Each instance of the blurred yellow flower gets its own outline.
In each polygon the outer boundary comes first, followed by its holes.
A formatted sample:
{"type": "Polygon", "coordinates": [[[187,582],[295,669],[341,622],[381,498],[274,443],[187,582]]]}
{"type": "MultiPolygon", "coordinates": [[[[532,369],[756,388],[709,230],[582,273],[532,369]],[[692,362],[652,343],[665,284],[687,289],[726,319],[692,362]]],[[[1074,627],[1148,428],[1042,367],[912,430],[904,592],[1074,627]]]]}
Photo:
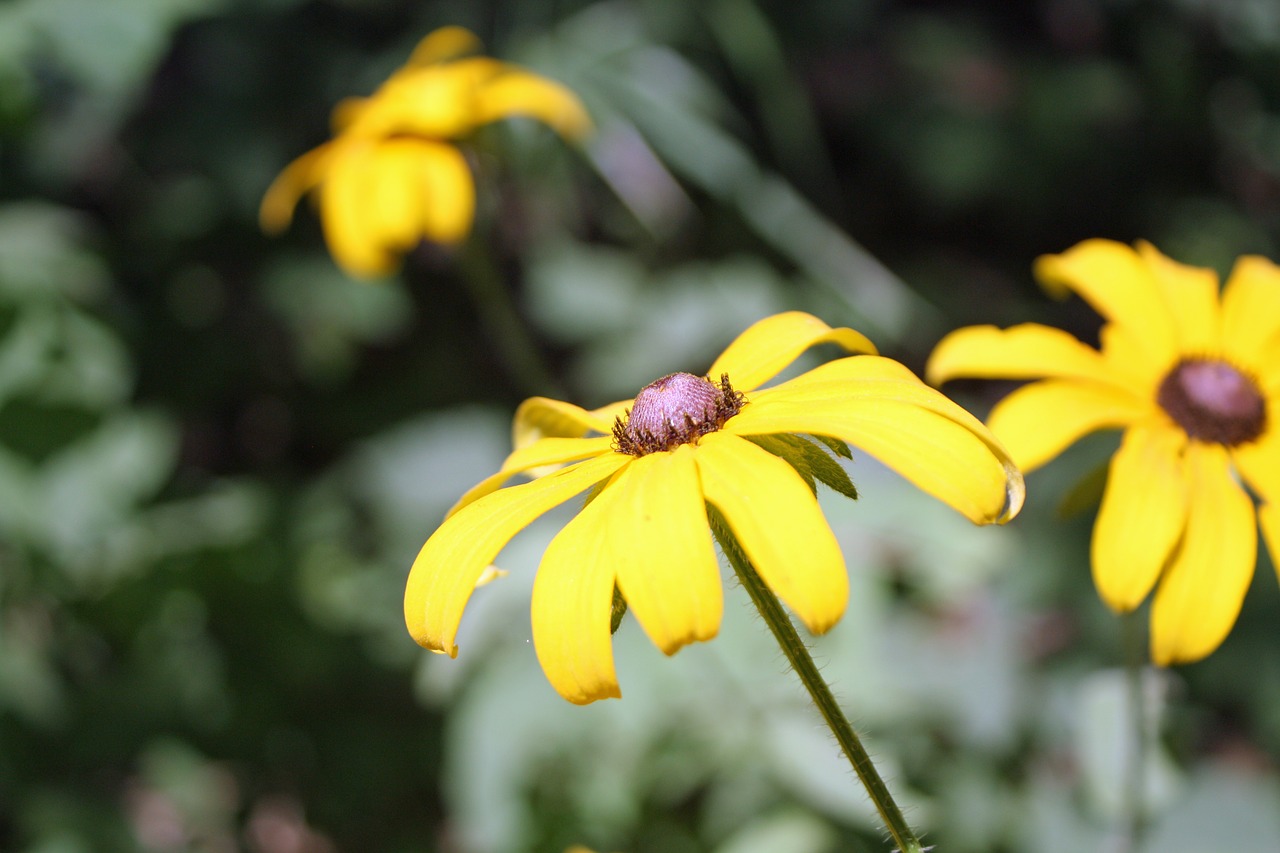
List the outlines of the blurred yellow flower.
{"type": "Polygon", "coordinates": [[[346,99],[333,112],[334,138],[291,162],[267,189],[259,209],[261,227],[270,234],[285,230],[302,195],[316,190],[325,238],[336,261],[354,277],[376,277],[394,272],[403,254],[424,239],[441,243],[457,243],[466,237],[474,216],[475,187],[468,163],[453,141],[488,123],[516,115],[540,119],[568,139],[584,136],[592,125],[578,97],[558,83],[491,58],[468,56],[481,48],[477,38],[464,28],[446,27],[424,37],[406,65],[394,73],[371,97],[346,99]]]}
{"type": "Polygon", "coordinates": [[[1271,554],[1280,556],[1280,518],[1273,502],[1280,498],[1280,345],[1280,268],[1260,257],[1240,257],[1221,294],[1213,271],[1178,264],[1143,242],[1135,248],[1105,240],[1088,240],[1061,254],[1038,258],[1036,274],[1052,292],[1076,291],[1104,317],[1100,352],[1055,328],[1026,323],[1003,331],[988,325],[957,330],[938,343],[925,373],[934,384],[959,376],[1040,380],[1016,390],[994,408],[988,422],[1025,472],[1041,466],[1084,435],[1106,428],[1124,428],[1121,446],[1114,456],[1092,539],[1093,578],[1103,600],[1118,613],[1134,610],[1157,584],[1151,615],[1150,639],[1152,660],[1161,665],[1199,660],[1218,647],[1235,622],[1255,566],[1259,520],[1271,554]],[[1258,496],[1257,510],[1236,475],[1258,496]]]}
{"type": "Polygon", "coordinates": [[[720,573],[709,530],[708,506],[722,516],[763,580],[812,632],[821,633],[836,623],[847,605],[848,585],[844,559],[814,494],[816,480],[852,494],[846,475],[820,445],[846,453],[845,441],[863,449],[979,524],[1008,521],[1019,509],[1023,498],[1022,478],[999,443],[981,423],[892,360],[868,354],[837,359],[772,387],[759,388],[811,347],[828,342],[854,353],[875,353],[872,343],[850,328],[833,329],[812,316],[794,311],[765,319],[742,333],[714,363],[705,378],[678,372],[648,385],[636,398],[592,411],[544,398],[529,399],[518,409],[514,427],[517,447],[498,472],[466,493],[422,549],[407,580],[405,622],[418,644],[456,656],[455,634],[477,579],[508,541],[541,514],[590,488],[589,502],[549,544],[537,572],[532,596],[532,628],[536,654],[553,687],[575,704],[619,695],[611,647],[611,616],[615,586],[651,641],[666,654],[717,635],[723,609],[720,573]],[[516,473],[567,464],[530,482],[501,488],[516,473]]]}

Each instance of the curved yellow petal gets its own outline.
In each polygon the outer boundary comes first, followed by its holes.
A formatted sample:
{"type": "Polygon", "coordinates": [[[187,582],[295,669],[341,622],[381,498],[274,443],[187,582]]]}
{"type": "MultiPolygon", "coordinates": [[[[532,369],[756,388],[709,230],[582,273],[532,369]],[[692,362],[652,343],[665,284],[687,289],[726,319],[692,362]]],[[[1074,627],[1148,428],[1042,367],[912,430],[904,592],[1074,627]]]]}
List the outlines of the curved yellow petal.
{"type": "Polygon", "coordinates": [[[326,239],[337,262],[353,275],[366,278],[389,274],[395,270],[402,254],[424,238],[443,243],[456,242],[467,235],[474,212],[474,187],[464,156],[451,145],[418,139],[398,138],[377,141],[345,136],[321,188],[321,209],[326,239]]]}
{"type": "Polygon", "coordinates": [[[259,223],[262,230],[269,234],[276,234],[285,230],[291,222],[294,209],[304,194],[323,180],[326,173],[327,161],[332,152],[332,143],[326,143],[296,158],[273,180],[264,194],[259,210],[259,223]]]}
{"type": "Polygon", "coordinates": [[[466,28],[454,25],[442,27],[433,31],[420,40],[406,63],[406,67],[413,67],[437,64],[450,59],[478,52],[482,49],[482,43],[476,35],[466,28]]]}
{"type": "Polygon", "coordinates": [[[880,389],[879,393],[890,393],[887,389],[898,389],[903,393],[917,394],[922,399],[944,398],[939,392],[924,385],[917,376],[902,364],[889,358],[873,355],[857,355],[829,361],[777,385],[746,392],[748,401],[759,402],[799,399],[803,396],[824,396],[846,399],[850,396],[848,383],[861,383],[860,388],[880,389]]]}
{"type": "Polygon", "coordinates": [[[1187,438],[1177,430],[1137,427],[1126,431],[1120,448],[1112,459],[1106,488],[1092,537],[1092,563],[1095,586],[1104,602],[1117,612],[1127,612],[1136,608],[1153,588],[1183,532],[1187,517],[1188,487],[1182,452],[1187,438]]]}
{"type": "Polygon", "coordinates": [[[350,275],[360,278],[373,278],[387,275],[395,271],[399,263],[398,253],[388,250],[388,242],[378,228],[383,218],[377,208],[377,199],[371,188],[377,180],[378,164],[372,153],[377,143],[364,140],[343,138],[335,152],[325,179],[319,188],[320,210],[325,240],[336,262],[350,275]]]}
{"type": "Polygon", "coordinates": [[[1060,296],[1069,291],[1076,292],[1108,321],[1125,328],[1127,333],[1142,345],[1146,357],[1162,364],[1170,362],[1177,352],[1174,324],[1160,286],[1151,268],[1135,250],[1116,241],[1094,239],[1083,242],[1060,254],[1040,256],[1035,263],[1035,274],[1050,292],[1060,296]]]}
{"type": "Polygon", "coordinates": [[[607,485],[549,544],[535,575],[531,606],[532,631],[535,651],[549,682],[563,698],[576,704],[586,704],[599,699],[621,697],[612,654],[611,620],[615,573],[609,544],[611,523],[617,506],[616,481],[607,485]]]}
{"type": "Polygon", "coordinates": [[[771,379],[808,349],[821,343],[833,343],[852,353],[876,353],[875,346],[864,336],[849,328],[832,328],[816,317],[803,312],[793,311],[771,316],[755,323],[738,336],[715,361],[706,375],[718,383],[722,374],[728,374],[733,387],[739,391],[751,391],[771,379]]]}
{"type": "Polygon", "coordinates": [[[1245,256],[1238,259],[1226,282],[1222,297],[1222,329],[1223,351],[1229,361],[1261,377],[1266,374],[1280,384],[1280,360],[1268,363],[1262,359],[1280,338],[1280,268],[1267,259],[1259,256],[1245,256]]]}
{"type": "MultiPolygon", "coordinates": [[[[387,254],[401,254],[418,243],[423,233],[423,223],[429,207],[425,197],[432,190],[425,176],[426,163],[436,153],[431,145],[407,138],[385,140],[365,148],[362,155],[365,160],[361,171],[364,181],[359,207],[371,240],[376,241],[387,254]]],[[[453,151],[447,146],[437,145],[433,147],[453,151]]]]}
{"type": "Polygon", "coordinates": [[[600,422],[608,424],[608,431],[611,431],[616,420],[625,416],[634,404],[634,398],[626,400],[614,402],[596,409],[591,410],[590,414],[600,422]]]}
{"type": "Polygon", "coordinates": [[[593,431],[605,435],[611,435],[614,419],[603,417],[572,404],[544,397],[533,397],[522,402],[515,412],[512,429],[513,448],[519,449],[547,437],[579,438],[593,431]]]}
{"type": "Polygon", "coordinates": [[[747,399],[752,404],[745,420],[741,414],[730,422],[730,430],[742,434],[753,419],[769,411],[768,407],[778,403],[785,404],[826,405],[838,409],[853,401],[869,399],[888,400],[919,406],[964,426],[986,443],[997,456],[1008,461],[1008,455],[1001,443],[981,421],[937,390],[927,386],[906,367],[891,359],[878,356],[854,356],[825,363],[784,383],[748,394],[747,399]]]}
{"type": "Polygon", "coordinates": [[[1241,475],[1254,491],[1270,500],[1280,501],[1280,399],[1272,399],[1267,406],[1267,417],[1270,428],[1257,441],[1233,447],[1231,453],[1234,462],[1241,475]]]}
{"type": "Polygon", "coordinates": [[[1174,325],[1177,348],[1181,353],[1216,353],[1221,351],[1221,329],[1218,275],[1212,270],[1183,264],[1168,258],[1147,242],[1141,240],[1137,245],[1137,251],[1152,272],[1163,297],[1174,325]]]}
{"type": "Polygon", "coordinates": [[[762,579],[813,633],[824,633],[840,619],[847,605],[849,586],[844,560],[838,544],[812,492],[789,464],[740,437],[721,432],[703,436],[694,453],[705,499],[721,513],[762,579]]]}
{"type": "Polygon", "coordinates": [[[503,72],[509,66],[488,57],[471,57],[445,64],[402,68],[387,79],[350,120],[343,130],[345,134],[369,138],[385,138],[398,134],[441,140],[457,138],[471,132],[477,125],[476,98],[480,87],[489,79],[503,72]]]}
{"type": "Polygon", "coordinates": [[[447,518],[478,499],[499,489],[512,477],[519,473],[550,465],[557,465],[590,457],[608,454],[611,449],[612,437],[601,437],[592,439],[568,438],[548,438],[515,450],[504,461],[499,471],[479,483],[464,494],[447,513],[447,518]]]}
{"type": "Polygon", "coordinates": [[[1050,377],[1084,379],[1108,385],[1120,384],[1121,379],[1098,351],[1084,344],[1065,331],[1037,324],[1024,324],[1002,330],[994,326],[973,326],[954,331],[941,340],[930,355],[925,372],[929,384],[938,385],[957,377],[1025,379],[1050,377]]]}
{"type": "Polygon", "coordinates": [[[1120,327],[1113,324],[1104,324],[1099,333],[1101,353],[1113,377],[1111,384],[1132,389],[1141,399],[1154,400],[1159,385],[1179,358],[1173,353],[1164,361],[1153,360],[1144,350],[1142,343],[1132,337],[1127,327],[1120,327]]]}
{"type": "Polygon", "coordinates": [[[367,97],[348,97],[337,102],[330,112],[330,129],[335,136],[340,134],[359,121],[362,114],[372,103],[372,99],[367,97]]]}
{"type": "Polygon", "coordinates": [[[869,453],[927,493],[943,501],[978,524],[1003,523],[1019,512],[1025,492],[1022,477],[991,434],[977,423],[977,429],[913,402],[853,394],[850,399],[834,401],[815,399],[753,403],[725,424],[725,431],[740,435],[780,433],[805,433],[835,437],[869,453]]]}
{"type": "Polygon", "coordinates": [[[1156,415],[1154,402],[1140,400],[1114,386],[1055,379],[1032,383],[1015,390],[993,407],[987,422],[992,431],[1004,444],[1018,467],[1026,473],[1048,462],[1082,437],[1103,429],[1125,427],[1156,415]]]}
{"type": "Polygon", "coordinates": [[[532,482],[503,489],[473,502],[443,522],[426,542],[414,562],[407,581],[404,605],[406,624],[415,641],[426,648],[456,656],[456,630],[476,581],[505,544],[520,530],[542,514],[607,477],[631,460],[628,456],[609,454],[574,464],[532,482]]]}
{"type": "Polygon", "coordinates": [[[469,233],[475,214],[475,188],[470,168],[461,151],[451,145],[423,140],[404,140],[404,144],[411,147],[411,153],[407,153],[401,180],[409,179],[411,191],[417,193],[418,219],[413,224],[416,230],[408,238],[406,248],[411,248],[421,238],[444,244],[454,244],[463,240],[469,233]]]}
{"type": "Polygon", "coordinates": [[[1219,445],[1192,443],[1186,452],[1191,494],[1185,535],[1156,592],[1151,613],[1151,655],[1157,665],[1194,662],[1213,652],[1223,641],[1236,620],[1255,567],[1257,551],[1257,519],[1252,501],[1231,477],[1226,450],[1219,445]]]}
{"type": "Polygon", "coordinates": [[[560,83],[532,73],[510,67],[507,71],[487,81],[476,93],[475,106],[475,125],[481,125],[510,117],[526,117],[539,120],[567,139],[580,140],[592,130],[591,119],[577,95],[560,83]]]}
{"type": "Polygon", "coordinates": [[[652,453],[634,461],[605,491],[618,493],[606,520],[609,528],[609,554],[623,598],[651,641],[668,656],[691,642],[710,640],[718,633],[723,610],[723,595],[718,563],[710,536],[693,445],[684,445],[671,452],[652,453]]]}

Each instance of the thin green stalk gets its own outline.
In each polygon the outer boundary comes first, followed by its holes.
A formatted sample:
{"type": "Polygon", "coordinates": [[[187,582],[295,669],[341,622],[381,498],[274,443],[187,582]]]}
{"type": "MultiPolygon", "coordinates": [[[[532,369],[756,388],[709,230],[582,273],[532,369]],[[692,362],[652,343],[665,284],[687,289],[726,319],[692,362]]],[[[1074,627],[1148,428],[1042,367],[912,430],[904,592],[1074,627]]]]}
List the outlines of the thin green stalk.
{"type": "Polygon", "coordinates": [[[504,283],[492,256],[492,249],[476,234],[463,248],[459,256],[459,266],[489,343],[494,346],[502,362],[524,393],[532,396],[549,394],[561,396],[558,384],[513,300],[509,289],[504,283]]]}
{"type": "Polygon", "coordinates": [[[761,579],[718,511],[708,504],[707,510],[711,528],[734,570],[833,734],[878,811],[900,853],[923,853],[924,849],[889,792],[857,734],[844,715],[790,619],[773,593],[761,579]]]}
{"type": "Polygon", "coordinates": [[[1134,743],[1128,770],[1126,811],[1127,817],[1126,836],[1126,849],[1131,852],[1140,849],[1147,827],[1145,795],[1148,733],[1144,680],[1146,653],[1143,621],[1135,611],[1122,616],[1128,696],[1128,706],[1133,733],[1134,743]]]}

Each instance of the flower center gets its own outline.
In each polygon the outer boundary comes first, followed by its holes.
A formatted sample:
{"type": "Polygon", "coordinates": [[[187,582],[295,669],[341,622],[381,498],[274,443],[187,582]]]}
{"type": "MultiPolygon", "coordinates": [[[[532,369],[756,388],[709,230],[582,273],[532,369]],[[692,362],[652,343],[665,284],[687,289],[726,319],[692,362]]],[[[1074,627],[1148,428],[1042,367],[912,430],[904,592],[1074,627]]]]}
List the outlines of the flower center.
{"type": "Polygon", "coordinates": [[[1178,363],[1162,382],[1157,393],[1157,402],[1186,432],[1191,438],[1230,446],[1249,442],[1260,436],[1266,428],[1266,403],[1253,379],[1225,362],[1206,359],[1187,359],[1178,363]]]}
{"type": "Polygon", "coordinates": [[[723,375],[718,385],[705,378],[686,373],[674,373],[647,385],[637,396],[632,408],[615,422],[613,430],[615,451],[639,457],[653,452],[673,450],[680,445],[694,442],[698,437],[720,429],[727,419],[740,412],[746,398],[731,387],[727,375],[723,375]]]}

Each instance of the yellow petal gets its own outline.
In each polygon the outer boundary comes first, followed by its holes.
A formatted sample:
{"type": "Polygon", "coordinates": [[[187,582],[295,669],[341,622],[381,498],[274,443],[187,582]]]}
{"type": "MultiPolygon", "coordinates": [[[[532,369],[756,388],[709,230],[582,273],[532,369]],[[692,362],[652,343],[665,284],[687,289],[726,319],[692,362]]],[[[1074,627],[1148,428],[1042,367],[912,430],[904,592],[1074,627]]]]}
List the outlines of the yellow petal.
{"type": "Polygon", "coordinates": [[[1186,437],[1174,428],[1156,429],[1139,427],[1127,430],[1120,448],[1112,459],[1106,488],[1093,533],[1092,548],[1093,577],[1100,596],[1114,611],[1127,612],[1137,607],[1152,589],[1183,532],[1187,513],[1188,485],[1181,453],[1186,437]]]}
{"type": "Polygon", "coordinates": [[[634,404],[634,399],[615,402],[599,408],[591,410],[590,415],[599,422],[608,424],[607,432],[611,432],[615,421],[625,416],[634,404]]]}
{"type": "Polygon", "coordinates": [[[349,97],[341,100],[331,109],[330,120],[331,129],[334,135],[339,135],[358,122],[364,112],[372,103],[372,99],[365,97],[349,97]]]}
{"type": "Polygon", "coordinates": [[[576,704],[586,704],[599,699],[621,697],[612,655],[611,617],[615,574],[608,543],[616,504],[615,483],[611,483],[550,542],[535,576],[531,607],[532,629],[535,651],[548,680],[563,698],[576,704]]]}
{"type": "Polygon", "coordinates": [[[832,627],[844,613],[848,597],[848,579],[842,553],[811,490],[790,465],[746,440],[720,431],[703,437],[694,453],[705,498],[721,513],[762,579],[813,633],[822,633],[832,627]]]}
{"type": "Polygon", "coordinates": [[[456,655],[455,635],[464,609],[478,578],[506,543],[534,519],[605,478],[624,465],[631,457],[609,454],[569,466],[537,480],[495,492],[471,504],[444,521],[423,546],[414,563],[407,582],[404,605],[407,628],[416,642],[427,648],[456,655]]]}
{"type": "Polygon", "coordinates": [[[913,402],[855,394],[838,401],[804,398],[794,401],[772,398],[762,403],[752,403],[725,424],[725,431],[737,434],[806,433],[835,437],[869,453],[927,493],[938,498],[978,524],[1003,523],[1018,513],[1025,493],[1022,478],[994,437],[980,424],[967,425],[913,402]]]}
{"type": "Polygon", "coordinates": [[[475,188],[471,172],[465,158],[459,150],[451,145],[423,140],[406,141],[402,143],[411,148],[412,153],[407,155],[403,175],[411,181],[411,191],[418,193],[419,220],[406,248],[410,248],[417,243],[420,237],[439,243],[452,244],[462,241],[470,231],[475,209],[475,188]]]}
{"type": "Polygon", "coordinates": [[[513,447],[519,449],[545,437],[558,437],[579,438],[593,431],[605,435],[610,435],[614,419],[602,417],[572,404],[543,397],[528,398],[517,408],[513,421],[513,447]]]}
{"type": "Polygon", "coordinates": [[[1184,538],[1156,591],[1151,614],[1151,655],[1157,665],[1192,662],[1202,659],[1220,646],[1236,620],[1257,559],[1257,522],[1252,501],[1232,478],[1225,449],[1219,445],[1193,443],[1188,447],[1187,462],[1190,479],[1190,505],[1184,538]]]}
{"type": "Polygon", "coordinates": [[[510,67],[507,72],[491,79],[477,91],[475,106],[475,124],[480,125],[506,118],[518,116],[536,119],[549,126],[562,136],[571,139],[581,139],[592,129],[592,123],[582,103],[573,92],[561,84],[537,75],[510,67]]]}
{"type": "Polygon", "coordinates": [[[668,656],[691,642],[710,640],[718,633],[723,609],[723,595],[718,565],[709,530],[693,447],[685,444],[674,451],[653,453],[635,460],[605,492],[619,491],[606,520],[609,527],[609,557],[615,568],[618,586],[629,608],[653,643],[668,656]]]}
{"type": "Polygon", "coordinates": [[[1177,358],[1162,362],[1156,362],[1146,355],[1141,342],[1133,338],[1127,327],[1119,327],[1113,324],[1105,324],[1099,331],[1099,335],[1102,355],[1113,376],[1112,384],[1132,389],[1142,399],[1151,400],[1155,398],[1160,383],[1172,368],[1177,358]]]}
{"type": "Polygon", "coordinates": [[[885,380],[900,383],[907,383],[929,396],[937,396],[938,392],[923,385],[919,378],[901,363],[885,357],[870,355],[858,355],[829,361],[775,386],[750,392],[747,396],[753,400],[763,400],[786,397],[808,389],[826,388],[831,391],[834,383],[836,396],[849,396],[839,392],[838,382],[885,380]]]}
{"type": "Polygon", "coordinates": [[[1160,289],[1173,321],[1178,350],[1182,353],[1216,353],[1221,351],[1221,331],[1218,276],[1213,270],[1186,265],[1168,258],[1149,243],[1139,241],[1137,248],[1139,254],[1152,272],[1160,289]]]}
{"type": "Polygon", "coordinates": [[[396,72],[380,87],[344,129],[344,133],[371,138],[383,138],[397,134],[407,134],[438,140],[453,139],[470,133],[477,125],[477,93],[483,84],[509,67],[499,61],[486,57],[473,57],[445,64],[422,67],[409,67],[396,72]]]}
{"type": "Polygon", "coordinates": [[[1280,338],[1280,268],[1267,259],[1256,256],[1245,256],[1238,259],[1226,283],[1222,298],[1222,328],[1223,350],[1228,360],[1260,377],[1264,374],[1274,378],[1274,382],[1263,382],[1273,388],[1280,383],[1280,360],[1265,362],[1262,358],[1280,338]]]}
{"type": "MultiPolygon", "coordinates": [[[[1007,459],[1007,453],[1001,443],[982,422],[938,391],[925,385],[907,368],[894,360],[878,356],[854,356],[825,363],[777,386],[753,392],[747,395],[755,412],[744,419],[748,423],[775,403],[833,406],[837,409],[853,400],[873,399],[888,400],[915,405],[947,418],[968,429],[988,445],[999,458],[1007,459]]],[[[731,430],[743,434],[743,420],[740,414],[731,430]]]]}
{"type": "Polygon", "coordinates": [[[274,234],[284,231],[290,224],[295,207],[304,194],[323,180],[326,172],[327,161],[331,153],[332,143],[326,143],[302,155],[290,163],[273,181],[264,194],[259,211],[259,224],[265,233],[274,234]]]}
{"type": "Polygon", "coordinates": [[[1274,399],[1269,402],[1266,415],[1269,428],[1257,441],[1231,448],[1231,455],[1239,472],[1254,491],[1270,500],[1280,501],[1280,399],[1274,399]]]}
{"type": "Polygon", "coordinates": [[[1099,430],[1127,426],[1156,415],[1154,402],[1139,401],[1133,395],[1111,386],[1068,380],[1046,380],[1026,385],[1012,392],[994,407],[988,419],[988,426],[1001,440],[1020,469],[1027,473],[1048,462],[1080,438],[1099,430]]]}
{"type": "MultiPolygon", "coordinates": [[[[425,178],[423,162],[431,148],[409,139],[391,139],[368,147],[364,152],[364,168],[360,170],[365,181],[359,205],[369,236],[389,254],[400,254],[417,244],[423,231],[421,224],[426,212],[425,196],[431,190],[425,178]]],[[[448,146],[435,146],[449,150],[448,146]]]]}
{"type": "Polygon", "coordinates": [[[470,503],[501,488],[510,478],[521,472],[549,465],[555,465],[609,453],[612,437],[600,437],[591,439],[549,438],[513,451],[504,461],[500,470],[467,491],[449,511],[446,517],[451,516],[470,503]]]}
{"type": "Polygon", "coordinates": [[[369,188],[374,184],[377,164],[372,152],[377,143],[344,137],[335,152],[325,179],[319,190],[321,215],[325,239],[336,262],[349,274],[358,278],[373,278],[387,275],[395,271],[399,262],[398,255],[387,250],[384,237],[377,228],[381,220],[375,195],[369,188]]]}
{"type": "Polygon", "coordinates": [[[342,142],[341,156],[336,156],[321,191],[321,207],[327,241],[337,262],[353,275],[368,278],[393,273],[401,255],[425,237],[438,242],[455,242],[466,236],[474,213],[474,189],[467,162],[456,148],[443,143],[404,138],[376,141],[348,137],[342,142]]]}
{"type": "Polygon", "coordinates": [[[874,345],[860,333],[848,328],[833,329],[817,318],[802,312],[795,311],[775,315],[755,323],[736,338],[712,365],[706,375],[718,383],[722,374],[728,374],[734,389],[741,391],[750,391],[765,383],[790,364],[806,350],[821,343],[833,343],[852,353],[876,353],[874,345]]]}
{"type": "Polygon", "coordinates": [[[1085,241],[1061,254],[1040,256],[1035,263],[1035,273],[1051,293],[1063,295],[1069,290],[1077,293],[1107,320],[1125,328],[1127,333],[1140,343],[1147,358],[1160,364],[1170,364],[1177,352],[1173,321],[1160,287],[1149,265],[1131,247],[1109,240],[1094,239],[1085,241]]]}
{"type": "Polygon", "coordinates": [[[406,63],[406,67],[433,65],[456,57],[478,52],[482,47],[480,40],[474,33],[460,26],[445,26],[437,29],[425,36],[417,45],[406,63]]]}
{"type": "Polygon", "coordinates": [[[1120,379],[1100,353],[1062,330],[1037,324],[1024,324],[1004,330],[991,326],[973,326],[954,331],[941,340],[929,358],[925,373],[930,384],[937,385],[957,377],[1024,379],[1048,377],[1085,379],[1111,385],[1120,379]]]}

